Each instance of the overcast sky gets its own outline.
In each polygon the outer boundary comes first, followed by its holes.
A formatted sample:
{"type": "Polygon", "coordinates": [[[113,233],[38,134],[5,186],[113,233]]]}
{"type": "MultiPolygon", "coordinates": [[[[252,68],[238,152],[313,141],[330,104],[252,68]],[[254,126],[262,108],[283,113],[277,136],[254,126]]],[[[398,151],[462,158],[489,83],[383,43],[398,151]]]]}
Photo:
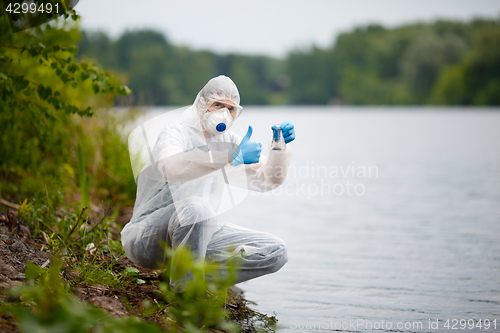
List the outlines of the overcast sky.
{"type": "Polygon", "coordinates": [[[418,21],[431,21],[438,18],[468,20],[475,17],[500,18],[500,0],[345,0],[341,1],[331,0],[207,0],[81,0],[75,8],[81,15],[83,29],[103,30],[116,37],[127,29],[150,28],[163,32],[171,43],[188,46],[194,49],[207,49],[220,53],[245,53],[283,56],[292,48],[305,48],[315,45],[323,47],[331,45],[338,33],[349,30],[356,26],[377,23],[390,27],[418,21]]]}

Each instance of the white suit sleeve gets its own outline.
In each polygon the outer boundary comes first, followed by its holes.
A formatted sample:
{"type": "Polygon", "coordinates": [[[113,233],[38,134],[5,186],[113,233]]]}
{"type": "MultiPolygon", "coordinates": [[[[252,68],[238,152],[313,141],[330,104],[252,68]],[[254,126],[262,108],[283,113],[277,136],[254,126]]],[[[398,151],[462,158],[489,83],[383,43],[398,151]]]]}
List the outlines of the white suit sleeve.
{"type": "Polygon", "coordinates": [[[288,147],[284,150],[269,150],[269,156],[261,156],[259,163],[245,165],[247,178],[248,189],[250,190],[262,192],[272,190],[280,185],[285,181],[292,156],[290,147],[288,147]]]}
{"type": "Polygon", "coordinates": [[[175,153],[172,151],[164,151],[159,156],[159,161],[158,166],[160,171],[167,181],[172,182],[185,182],[193,180],[199,180],[203,177],[208,175],[214,171],[219,169],[228,164],[228,154],[229,150],[224,152],[205,152],[196,148],[192,150],[185,152],[181,150],[175,153]]]}
{"type": "MultiPolygon", "coordinates": [[[[292,155],[291,148],[287,145],[285,150],[272,150],[268,143],[268,156],[261,155],[258,163],[252,164],[241,164],[235,167],[230,165],[223,168],[228,175],[229,183],[236,186],[246,188],[250,190],[262,192],[272,190],[280,185],[285,181],[291,161],[292,155]],[[241,176],[242,170],[244,170],[244,177],[241,176]]],[[[241,138],[237,137],[236,142],[240,142],[241,138]]]]}
{"type": "Polygon", "coordinates": [[[215,151],[205,151],[199,148],[194,148],[187,150],[184,138],[184,133],[175,128],[170,128],[163,132],[155,148],[156,153],[155,158],[159,171],[168,182],[186,182],[194,180],[198,180],[223,167],[229,163],[229,144],[227,149],[215,151]]]}

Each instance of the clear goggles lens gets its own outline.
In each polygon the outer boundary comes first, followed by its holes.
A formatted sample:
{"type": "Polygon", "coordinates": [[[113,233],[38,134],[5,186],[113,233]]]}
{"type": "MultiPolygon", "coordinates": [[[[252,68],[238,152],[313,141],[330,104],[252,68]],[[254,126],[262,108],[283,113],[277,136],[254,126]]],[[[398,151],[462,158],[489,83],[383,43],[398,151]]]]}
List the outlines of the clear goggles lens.
{"type": "Polygon", "coordinates": [[[239,117],[241,113],[243,108],[239,105],[235,105],[235,104],[231,102],[231,103],[214,99],[208,99],[208,102],[209,108],[215,103],[221,103],[221,107],[219,108],[222,108],[227,107],[230,112],[232,111],[231,108],[233,108],[233,111],[236,112],[236,116],[239,117]],[[222,106],[222,104],[224,105],[226,106],[222,106]]]}

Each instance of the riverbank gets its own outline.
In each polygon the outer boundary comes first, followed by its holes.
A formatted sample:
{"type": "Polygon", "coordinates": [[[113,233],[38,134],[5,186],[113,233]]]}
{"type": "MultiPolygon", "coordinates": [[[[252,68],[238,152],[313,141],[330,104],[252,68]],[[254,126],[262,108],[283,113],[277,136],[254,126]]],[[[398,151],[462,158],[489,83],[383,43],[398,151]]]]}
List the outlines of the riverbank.
{"type": "MultiPolygon", "coordinates": [[[[119,279],[121,283],[106,283],[110,279],[104,279],[99,283],[89,283],[89,270],[75,269],[74,257],[69,256],[64,257],[59,273],[62,283],[68,287],[68,294],[92,309],[97,308],[111,318],[140,318],[141,322],[156,326],[161,331],[172,331],[174,323],[165,316],[174,304],[166,300],[165,291],[161,289],[161,271],[142,268],[135,265],[122,255],[118,259],[99,252],[95,246],[87,246],[83,260],[92,266],[93,274],[100,270],[110,270],[102,273],[103,277],[110,272],[119,279]]],[[[18,214],[19,205],[2,200],[3,206],[9,205],[8,210],[0,212],[0,274],[0,332],[22,332],[19,323],[19,317],[15,317],[9,309],[16,306],[33,305],[27,304],[25,299],[14,296],[13,290],[33,285],[33,281],[30,277],[27,268],[31,263],[43,270],[50,268],[54,259],[49,250],[51,240],[44,237],[35,238],[31,236],[32,231],[29,226],[18,214]]],[[[227,292],[225,301],[226,321],[235,323],[245,332],[256,332],[258,328],[272,330],[277,318],[267,316],[254,311],[248,307],[249,301],[245,300],[242,290],[232,286],[227,292]]],[[[59,318],[62,324],[69,318],[59,318]]],[[[32,314],[39,315],[35,309],[32,314]]],[[[221,331],[216,328],[209,331],[221,331]]]]}

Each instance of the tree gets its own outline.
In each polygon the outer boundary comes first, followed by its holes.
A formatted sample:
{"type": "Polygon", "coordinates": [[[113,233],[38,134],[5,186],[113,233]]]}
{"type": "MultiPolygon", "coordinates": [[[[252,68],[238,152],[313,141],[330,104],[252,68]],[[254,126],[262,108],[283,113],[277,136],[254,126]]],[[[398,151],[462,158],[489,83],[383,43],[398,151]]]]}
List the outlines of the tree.
{"type": "Polygon", "coordinates": [[[77,17],[72,11],[54,25],[50,23],[13,34],[5,15],[0,21],[0,33],[4,38],[0,47],[0,104],[2,111],[0,115],[0,150],[5,157],[0,162],[1,192],[22,195],[29,195],[45,190],[39,187],[46,183],[49,187],[64,187],[69,181],[64,166],[74,163],[76,147],[80,139],[79,134],[85,135],[74,121],[76,117],[91,117],[96,111],[91,103],[97,101],[98,94],[110,103],[115,95],[128,94],[128,88],[121,85],[105,71],[92,64],[75,61],[76,48],[74,46],[79,36],[75,21],[77,17]]]}
{"type": "Polygon", "coordinates": [[[425,34],[420,37],[416,38],[409,47],[402,61],[403,74],[405,78],[420,102],[425,102],[425,101],[438,77],[440,72],[445,66],[456,63],[461,59],[466,47],[465,41],[454,35],[445,35],[441,37],[425,34]]]}
{"type": "Polygon", "coordinates": [[[337,95],[334,83],[335,75],[330,62],[331,52],[326,51],[316,47],[308,51],[304,52],[299,50],[289,53],[286,65],[286,70],[290,79],[290,85],[289,90],[291,102],[298,104],[327,104],[331,99],[337,95]]]}
{"type": "Polygon", "coordinates": [[[500,26],[495,28],[489,27],[478,31],[474,38],[472,47],[463,58],[461,62],[442,71],[436,84],[433,90],[433,98],[436,103],[445,104],[474,105],[500,105],[500,26]]]}

